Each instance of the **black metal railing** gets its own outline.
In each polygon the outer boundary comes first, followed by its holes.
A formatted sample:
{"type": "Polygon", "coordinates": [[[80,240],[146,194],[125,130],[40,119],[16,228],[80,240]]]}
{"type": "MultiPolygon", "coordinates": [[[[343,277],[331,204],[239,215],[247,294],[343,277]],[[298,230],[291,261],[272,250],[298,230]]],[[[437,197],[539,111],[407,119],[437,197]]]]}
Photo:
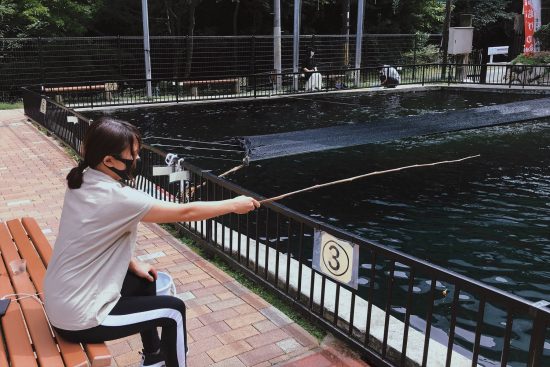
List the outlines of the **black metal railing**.
{"type": "MultiPolygon", "coordinates": [[[[217,253],[256,281],[271,289],[324,327],[351,344],[375,366],[443,365],[447,366],[486,365],[543,367],[550,365],[550,310],[547,302],[534,303],[393,249],[369,241],[275,203],[267,203],[257,210],[244,216],[230,214],[205,221],[179,224],[193,238],[217,253]],[[359,246],[363,270],[369,275],[367,281],[356,289],[335,281],[312,266],[314,236],[319,230],[359,246]]],[[[133,185],[158,199],[184,203],[200,200],[220,200],[248,194],[262,200],[258,195],[188,163],[183,166],[189,173],[189,180],[170,183],[167,176],[152,176],[152,166],[165,164],[165,152],[145,146],[141,153],[144,169],[133,185]]],[[[73,111],[32,90],[25,89],[24,99],[25,113],[74,148],[78,148],[89,121],[73,111]],[[74,128],[75,117],[78,122],[74,128]]]]}
{"type": "MultiPolygon", "coordinates": [[[[303,73],[257,73],[232,77],[197,80],[187,79],[157,79],[109,80],[72,83],[52,83],[45,85],[35,86],[31,89],[44,93],[59,103],[71,107],[83,107],[92,108],[104,106],[114,106],[150,103],[174,103],[204,100],[266,97],[316,92],[325,92],[349,89],[376,88],[380,87],[379,70],[377,66],[357,69],[346,68],[321,70],[306,80],[303,73]],[[146,95],[148,83],[151,90],[151,96],[146,95]]],[[[482,84],[493,86],[550,86],[550,67],[546,65],[534,66],[519,65],[441,64],[423,64],[419,65],[395,65],[400,75],[400,85],[459,84],[469,85],[482,84]]]]}

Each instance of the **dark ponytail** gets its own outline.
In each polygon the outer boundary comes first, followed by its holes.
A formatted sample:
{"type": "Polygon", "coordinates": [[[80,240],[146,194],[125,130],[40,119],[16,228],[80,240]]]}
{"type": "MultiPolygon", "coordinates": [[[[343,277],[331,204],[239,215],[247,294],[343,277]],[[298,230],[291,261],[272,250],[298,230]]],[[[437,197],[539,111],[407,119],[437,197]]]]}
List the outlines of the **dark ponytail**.
{"type": "Polygon", "coordinates": [[[80,160],[78,166],[73,168],[69,173],[67,176],[68,186],[71,189],[77,189],[81,187],[83,180],[83,172],[88,166],[89,165],[85,162],[87,161],[80,160]]]}
{"type": "Polygon", "coordinates": [[[136,127],[124,121],[118,120],[108,117],[101,117],[90,125],[86,133],[82,146],[82,155],[85,159],[80,161],[78,166],[73,168],[67,176],[68,186],[71,190],[80,188],[83,182],[83,172],[88,167],[96,168],[103,160],[106,155],[120,155],[126,148],[131,147],[136,140],[141,147],[141,137],[139,132],[136,127]]]}

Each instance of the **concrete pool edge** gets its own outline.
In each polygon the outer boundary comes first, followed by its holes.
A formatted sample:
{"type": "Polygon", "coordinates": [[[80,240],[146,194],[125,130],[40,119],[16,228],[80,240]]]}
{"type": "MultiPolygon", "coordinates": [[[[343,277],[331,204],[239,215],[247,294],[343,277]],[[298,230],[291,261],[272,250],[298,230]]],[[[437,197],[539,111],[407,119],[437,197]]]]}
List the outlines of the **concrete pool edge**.
{"type": "Polygon", "coordinates": [[[314,98],[320,96],[329,96],[343,94],[391,94],[403,92],[417,91],[450,90],[461,90],[468,91],[470,90],[495,93],[533,94],[550,95],[550,87],[544,87],[532,86],[526,87],[518,86],[496,85],[480,85],[476,84],[468,85],[449,85],[445,83],[425,85],[417,84],[403,85],[390,89],[385,89],[381,87],[316,92],[314,93],[303,93],[287,95],[276,95],[252,97],[238,97],[218,99],[192,100],[185,100],[177,102],[142,103],[93,107],[82,107],[72,106],[70,108],[77,112],[102,111],[114,111],[123,109],[138,108],[165,107],[206,104],[227,103],[231,103],[285,99],[310,98],[314,98]]]}

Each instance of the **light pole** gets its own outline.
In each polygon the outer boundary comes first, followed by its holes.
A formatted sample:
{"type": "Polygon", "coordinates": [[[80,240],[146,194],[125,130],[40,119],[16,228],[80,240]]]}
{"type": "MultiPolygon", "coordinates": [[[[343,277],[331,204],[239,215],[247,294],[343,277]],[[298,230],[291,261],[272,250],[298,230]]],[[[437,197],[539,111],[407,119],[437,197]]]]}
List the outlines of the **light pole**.
{"type": "MultiPolygon", "coordinates": [[[[356,35],[356,44],[355,65],[355,69],[359,69],[361,66],[361,59],[362,43],[363,31],[364,9],[364,0],[358,0],[357,28],[356,35]]],[[[355,85],[359,87],[360,79],[360,70],[355,70],[355,85]]]]}
{"type": "Polygon", "coordinates": [[[146,83],[147,97],[150,98],[152,97],[151,74],[150,45],[149,32],[148,9],[147,0],[142,0],[142,8],[143,30],[144,53],[145,61],[145,67],[146,83]]]}
{"type": "Polygon", "coordinates": [[[298,78],[299,54],[299,48],[300,26],[301,4],[301,0],[294,0],[294,23],[293,46],[293,70],[294,74],[293,83],[294,90],[298,90],[298,78]]]}
{"type": "Polygon", "coordinates": [[[274,0],[274,22],[273,35],[274,45],[273,43],[274,51],[274,69],[276,74],[276,90],[280,90],[282,83],[282,79],[281,74],[282,70],[281,63],[281,15],[280,0],[274,0]]]}

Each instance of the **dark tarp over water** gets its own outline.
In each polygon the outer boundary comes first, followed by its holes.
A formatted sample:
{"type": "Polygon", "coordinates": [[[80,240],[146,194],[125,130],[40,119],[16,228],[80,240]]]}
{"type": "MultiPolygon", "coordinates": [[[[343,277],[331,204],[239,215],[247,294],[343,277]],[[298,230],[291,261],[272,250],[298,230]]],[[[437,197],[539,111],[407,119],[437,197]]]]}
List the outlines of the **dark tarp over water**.
{"type": "Polygon", "coordinates": [[[241,142],[247,151],[251,161],[260,160],[367,144],[385,142],[409,137],[471,129],[531,120],[550,116],[550,98],[538,99],[457,111],[451,111],[443,113],[430,113],[418,116],[395,118],[368,123],[306,130],[265,135],[247,136],[241,138],[241,142]]]}

